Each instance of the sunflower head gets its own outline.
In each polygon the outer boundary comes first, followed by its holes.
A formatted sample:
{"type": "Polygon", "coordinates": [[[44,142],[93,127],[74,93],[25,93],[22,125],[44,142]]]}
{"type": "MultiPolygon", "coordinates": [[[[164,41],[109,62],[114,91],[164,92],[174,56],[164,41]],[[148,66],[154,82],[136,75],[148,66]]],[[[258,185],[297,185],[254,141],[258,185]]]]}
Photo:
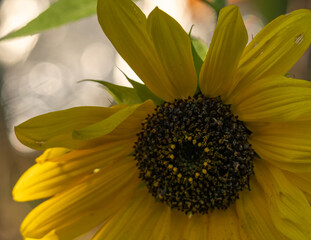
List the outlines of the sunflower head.
{"type": "Polygon", "coordinates": [[[247,45],[247,33],[238,7],[228,6],[221,10],[211,43],[205,56],[197,53],[189,36],[175,20],[156,7],[147,18],[131,0],[98,0],[98,17],[101,27],[116,49],[145,84],[128,79],[134,88],[128,88],[102,82],[116,98],[117,105],[110,107],[81,107],[50,113],[33,118],[16,127],[16,135],[25,145],[45,152],[37,159],[37,163],[22,175],[13,190],[14,200],[21,201],[48,199],[32,210],[22,223],[21,232],[26,239],[73,239],[102,224],[93,239],[255,239],[311,239],[311,189],[311,152],[310,148],[311,122],[311,82],[289,78],[284,76],[311,44],[311,10],[299,10],[279,17],[269,24],[247,45]]]}

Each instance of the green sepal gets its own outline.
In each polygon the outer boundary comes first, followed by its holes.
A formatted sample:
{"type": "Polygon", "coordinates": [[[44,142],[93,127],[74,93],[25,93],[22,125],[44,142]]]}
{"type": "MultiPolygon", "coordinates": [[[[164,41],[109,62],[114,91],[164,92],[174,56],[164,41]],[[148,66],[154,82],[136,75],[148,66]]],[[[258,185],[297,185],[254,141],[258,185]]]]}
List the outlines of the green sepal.
{"type": "Polygon", "coordinates": [[[104,86],[109,93],[110,93],[117,104],[126,104],[131,105],[143,102],[139,96],[137,94],[135,89],[123,86],[116,85],[106,81],[98,80],[86,79],[79,82],[88,81],[90,81],[98,83],[104,86]]]}
{"type": "Polygon", "coordinates": [[[143,102],[149,99],[153,101],[156,105],[161,105],[164,101],[153,93],[150,90],[147,86],[129,78],[123,71],[121,71],[129,82],[133,87],[133,88],[138,96],[141,100],[143,102]]]}
{"type": "Polygon", "coordinates": [[[36,34],[45,30],[57,27],[76,20],[93,15],[96,13],[97,0],[59,0],[52,4],[51,4],[49,8],[43,12],[37,17],[28,23],[23,27],[17,30],[12,32],[5,36],[0,38],[0,42],[2,40],[31,35],[36,34]]]}
{"type": "Polygon", "coordinates": [[[205,57],[207,53],[208,49],[204,42],[202,40],[190,36],[191,32],[191,29],[189,34],[191,41],[192,54],[195,67],[197,75],[197,88],[195,94],[198,94],[200,91],[199,85],[199,81],[200,71],[204,61],[205,57]]]}
{"type": "Polygon", "coordinates": [[[205,44],[203,41],[197,38],[191,37],[191,43],[193,59],[194,63],[198,78],[199,78],[200,71],[206,55],[208,50],[207,46],[205,44]]]}
{"type": "Polygon", "coordinates": [[[142,84],[130,79],[127,80],[131,83],[131,84],[135,90],[137,95],[139,96],[142,101],[145,101],[149,99],[153,101],[156,105],[160,105],[165,101],[158,97],[149,90],[150,89],[145,86],[147,85],[142,84]]]}

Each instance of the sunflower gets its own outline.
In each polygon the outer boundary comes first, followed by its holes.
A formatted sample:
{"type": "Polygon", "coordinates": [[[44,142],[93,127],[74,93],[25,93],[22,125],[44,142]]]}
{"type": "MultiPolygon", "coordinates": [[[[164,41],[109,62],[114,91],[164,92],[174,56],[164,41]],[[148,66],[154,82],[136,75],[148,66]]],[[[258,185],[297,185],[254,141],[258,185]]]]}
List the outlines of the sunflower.
{"type": "Polygon", "coordinates": [[[46,150],[36,159],[37,163],[25,172],[14,187],[13,196],[16,201],[45,200],[30,212],[21,225],[21,232],[25,239],[73,239],[100,225],[93,239],[269,239],[311,239],[311,120],[311,82],[289,78],[284,76],[311,44],[311,10],[299,10],[279,17],[269,24],[247,45],[247,33],[238,7],[229,6],[222,9],[213,37],[204,61],[195,60],[190,37],[175,20],[156,7],[147,18],[131,0],[98,0],[98,19],[103,30],[114,46],[145,84],[131,81],[133,88],[117,87],[113,88],[119,104],[111,107],[78,107],[46,114],[31,119],[16,127],[16,134],[22,143],[37,150],[46,150]]]}

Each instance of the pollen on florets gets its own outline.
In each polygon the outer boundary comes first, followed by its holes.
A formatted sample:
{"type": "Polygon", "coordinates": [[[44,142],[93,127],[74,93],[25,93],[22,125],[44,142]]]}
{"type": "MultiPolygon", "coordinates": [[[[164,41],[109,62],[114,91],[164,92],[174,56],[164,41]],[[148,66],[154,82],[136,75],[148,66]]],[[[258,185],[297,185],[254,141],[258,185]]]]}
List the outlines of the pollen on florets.
{"type": "Polygon", "coordinates": [[[220,98],[207,98],[200,94],[195,97],[186,99],[178,99],[171,103],[167,102],[156,108],[154,114],[148,116],[142,125],[142,129],[134,146],[134,154],[140,174],[139,175],[148,188],[150,193],[160,202],[165,202],[172,207],[188,213],[200,213],[204,214],[214,209],[225,209],[238,198],[239,192],[244,189],[249,189],[249,178],[253,173],[253,160],[254,152],[247,140],[250,133],[244,125],[230,110],[230,106],[223,103],[220,98]]]}

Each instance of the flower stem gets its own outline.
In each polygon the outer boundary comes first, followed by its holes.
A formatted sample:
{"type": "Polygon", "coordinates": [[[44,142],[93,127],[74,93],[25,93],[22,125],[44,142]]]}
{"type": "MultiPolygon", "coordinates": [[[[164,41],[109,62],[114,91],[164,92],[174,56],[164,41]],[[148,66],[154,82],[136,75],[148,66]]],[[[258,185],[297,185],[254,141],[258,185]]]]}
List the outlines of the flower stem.
{"type": "Polygon", "coordinates": [[[201,0],[208,5],[212,8],[213,8],[216,14],[217,19],[218,19],[219,13],[221,9],[227,5],[227,1],[225,0],[215,0],[212,2],[210,2],[206,0],[201,0]]]}

